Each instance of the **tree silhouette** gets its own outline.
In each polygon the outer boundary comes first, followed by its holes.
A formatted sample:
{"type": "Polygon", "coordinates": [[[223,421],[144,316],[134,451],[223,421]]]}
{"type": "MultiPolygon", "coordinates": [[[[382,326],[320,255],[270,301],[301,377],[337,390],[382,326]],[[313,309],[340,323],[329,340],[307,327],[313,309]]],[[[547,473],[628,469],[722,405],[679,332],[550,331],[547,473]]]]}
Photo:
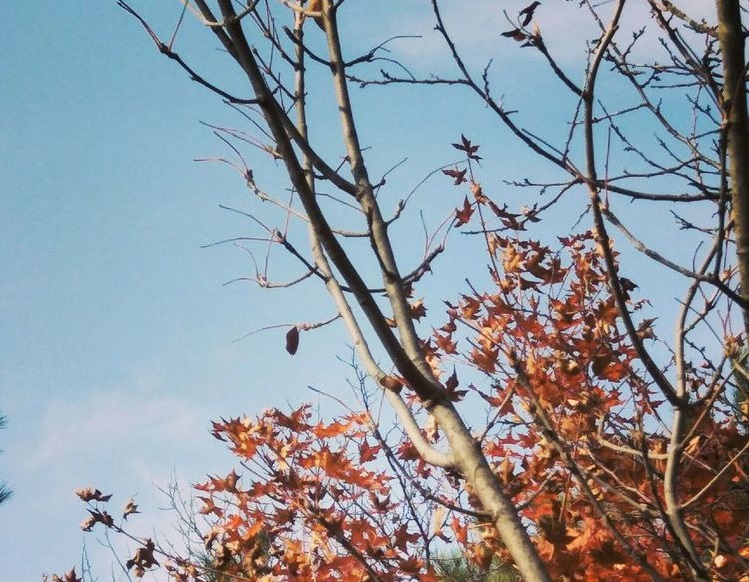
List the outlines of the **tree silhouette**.
{"type": "MultiPolygon", "coordinates": [[[[11,497],[12,491],[5,482],[0,482],[0,504],[4,503],[11,497]]],[[[7,423],[7,419],[4,415],[0,414],[0,429],[6,428],[7,423]]],[[[0,452],[2,452],[1,448],[0,452]]]]}

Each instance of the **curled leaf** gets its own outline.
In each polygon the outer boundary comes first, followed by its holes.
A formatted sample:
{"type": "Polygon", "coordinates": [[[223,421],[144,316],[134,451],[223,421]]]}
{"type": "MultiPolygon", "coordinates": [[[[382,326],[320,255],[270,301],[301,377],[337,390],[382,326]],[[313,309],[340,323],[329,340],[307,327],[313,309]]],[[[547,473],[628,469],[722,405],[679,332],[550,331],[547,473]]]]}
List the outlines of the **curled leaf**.
{"type": "Polygon", "coordinates": [[[96,523],[102,523],[106,527],[112,527],[114,524],[114,520],[110,514],[105,511],[101,512],[101,511],[89,509],[88,511],[90,515],[81,525],[81,529],[84,531],[90,531],[96,523]]]}
{"type": "Polygon", "coordinates": [[[456,219],[455,226],[458,227],[468,223],[474,211],[472,206],[467,197],[465,197],[464,202],[462,208],[456,209],[455,214],[456,219]]]}
{"type": "Polygon", "coordinates": [[[467,181],[465,177],[467,170],[448,169],[446,170],[442,170],[442,173],[454,179],[454,184],[459,185],[467,181]]]}
{"type": "Polygon", "coordinates": [[[423,299],[419,299],[409,304],[412,319],[418,320],[422,319],[426,314],[426,308],[423,303],[423,299]]]}
{"type": "Polygon", "coordinates": [[[299,330],[297,326],[294,326],[287,332],[286,337],[286,350],[290,355],[294,355],[297,351],[299,343],[299,330]]]}
{"type": "Polygon", "coordinates": [[[75,495],[79,497],[82,501],[86,502],[95,501],[103,502],[107,502],[111,499],[112,495],[104,495],[99,489],[95,489],[92,487],[88,487],[75,490],[75,495]]]}
{"type": "Polygon", "coordinates": [[[144,545],[136,550],[136,552],[134,556],[125,563],[128,570],[132,569],[135,576],[139,578],[143,576],[148,569],[159,565],[158,561],[154,558],[155,546],[151,539],[147,539],[144,545]]]}
{"type": "Polygon", "coordinates": [[[130,498],[127,502],[123,511],[123,518],[126,519],[130,515],[135,513],[139,513],[137,504],[135,504],[134,499],[130,498]]]}
{"type": "Polygon", "coordinates": [[[69,571],[69,572],[65,573],[62,577],[58,575],[54,574],[51,578],[52,582],[83,582],[83,579],[77,576],[74,568],[69,571]]]}
{"type": "Polygon", "coordinates": [[[531,21],[534,15],[536,8],[540,5],[540,1],[535,1],[529,5],[519,12],[519,16],[525,16],[522,22],[522,26],[527,26],[531,21]]]}
{"type": "Polygon", "coordinates": [[[505,32],[501,33],[501,36],[514,39],[516,42],[521,42],[527,39],[526,34],[521,31],[521,30],[516,28],[505,32]]]}
{"type": "Polygon", "coordinates": [[[457,149],[466,153],[468,158],[478,161],[480,161],[482,158],[476,154],[480,146],[477,145],[473,145],[471,141],[463,135],[461,134],[461,143],[452,143],[453,147],[457,149]]]}

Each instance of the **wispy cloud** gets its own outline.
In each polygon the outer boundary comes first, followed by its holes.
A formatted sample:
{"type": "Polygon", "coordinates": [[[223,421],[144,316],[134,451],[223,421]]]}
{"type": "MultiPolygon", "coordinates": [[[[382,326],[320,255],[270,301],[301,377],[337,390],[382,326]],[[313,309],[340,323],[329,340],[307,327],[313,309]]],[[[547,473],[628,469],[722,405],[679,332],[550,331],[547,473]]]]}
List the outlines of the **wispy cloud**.
{"type": "MultiPolygon", "coordinates": [[[[202,478],[201,470],[218,472],[220,459],[210,467],[206,460],[220,450],[220,445],[207,436],[207,420],[201,406],[165,391],[169,383],[157,376],[144,375],[124,387],[103,388],[93,397],[78,395],[50,400],[40,406],[38,422],[3,455],[11,468],[8,476],[16,492],[13,502],[3,508],[5,516],[13,524],[14,536],[26,542],[17,549],[20,559],[33,559],[40,573],[68,569],[78,561],[84,542],[96,576],[104,576],[116,566],[111,551],[99,543],[105,532],[100,528],[92,534],[76,535],[78,525],[86,516],[85,508],[72,492],[79,487],[94,486],[114,495],[108,509],[116,518],[130,495],[135,497],[143,512],[129,520],[136,535],[166,539],[180,547],[182,542],[175,528],[176,514],[158,510],[168,506],[168,500],[159,489],[177,481],[189,498],[191,482],[202,478]],[[54,547],[48,547],[48,539],[60,540],[54,547]],[[39,537],[40,517],[44,535],[39,537]]],[[[134,549],[134,543],[115,537],[111,540],[118,556],[127,558],[134,549]]],[[[10,543],[0,531],[0,546],[10,543]]],[[[114,579],[125,579],[117,573],[114,579]]]]}
{"type": "MultiPolygon", "coordinates": [[[[544,59],[534,49],[523,50],[511,39],[501,37],[501,33],[514,29],[518,12],[529,4],[529,0],[498,2],[494,0],[472,0],[469,5],[461,0],[443,0],[440,4],[444,23],[457,48],[471,65],[483,67],[490,59],[500,63],[544,59]]],[[[531,27],[537,24],[551,53],[562,64],[582,63],[586,57],[586,45],[600,35],[600,27],[588,10],[573,2],[545,1],[537,8],[531,27]]],[[[434,14],[421,3],[410,3],[397,12],[397,21],[388,23],[385,29],[395,30],[404,35],[419,35],[422,39],[405,39],[396,41],[389,45],[396,57],[408,66],[438,74],[454,69],[447,46],[435,27],[434,14]]],[[[640,41],[636,55],[652,55],[652,51],[661,51],[658,37],[660,32],[645,3],[633,3],[625,7],[620,25],[619,39],[630,39],[633,32],[647,26],[648,32],[640,41]]],[[[704,20],[709,23],[715,20],[714,6],[703,0],[684,0],[678,4],[680,9],[696,21],[704,20]]],[[[612,2],[600,7],[599,15],[606,24],[614,7],[612,2]]]]}
{"type": "Polygon", "coordinates": [[[154,442],[154,446],[164,447],[168,443],[179,443],[194,436],[197,425],[205,426],[205,420],[196,409],[173,397],[159,395],[160,384],[156,379],[143,378],[128,390],[103,390],[92,398],[83,401],[74,399],[56,400],[47,403],[41,414],[40,426],[21,466],[28,470],[48,466],[50,462],[76,464],[77,459],[90,459],[92,455],[106,451],[110,454],[132,443],[154,442]]]}

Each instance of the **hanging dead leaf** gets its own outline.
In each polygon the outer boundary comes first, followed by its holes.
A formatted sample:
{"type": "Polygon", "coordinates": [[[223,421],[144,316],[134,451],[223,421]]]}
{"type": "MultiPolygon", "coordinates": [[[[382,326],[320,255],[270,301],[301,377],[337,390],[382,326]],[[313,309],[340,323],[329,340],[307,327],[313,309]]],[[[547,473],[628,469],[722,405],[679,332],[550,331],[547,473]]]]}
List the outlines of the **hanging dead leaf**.
{"type": "Polygon", "coordinates": [[[127,519],[128,516],[132,514],[139,513],[137,505],[131,497],[126,503],[125,507],[123,511],[123,519],[127,519]]]}
{"type": "Polygon", "coordinates": [[[527,39],[526,35],[519,29],[517,28],[501,33],[501,36],[511,38],[519,43],[527,39]]]}
{"type": "Polygon", "coordinates": [[[419,299],[409,304],[412,319],[419,320],[426,315],[426,309],[423,303],[423,299],[419,299]]]}
{"type": "Polygon", "coordinates": [[[95,501],[104,502],[108,502],[112,496],[111,494],[105,496],[99,489],[95,489],[92,487],[88,487],[75,490],[75,495],[85,502],[95,501]]]}
{"type": "Polygon", "coordinates": [[[61,577],[57,575],[52,575],[51,582],[83,582],[83,579],[77,576],[74,568],[68,572],[61,577]]]}
{"type": "Polygon", "coordinates": [[[524,16],[522,23],[522,26],[527,26],[531,21],[535,12],[536,8],[540,5],[540,1],[534,1],[534,2],[519,12],[519,16],[524,16]]]}
{"type": "Polygon", "coordinates": [[[468,223],[474,211],[472,206],[467,197],[465,197],[463,205],[461,209],[456,209],[455,214],[456,218],[455,227],[461,226],[468,223]]]}
{"type": "Polygon", "coordinates": [[[144,546],[137,549],[134,557],[126,562],[126,566],[128,570],[133,569],[136,577],[142,577],[147,570],[159,564],[154,556],[155,546],[151,539],[147,539],[144,546]]]}
{"type": "Polygon", "coordinates": [[[442,170],[442,173],[454,179],[454,184],[459,185],[467,181],[465,177],[468,170],[446,169],[448,170],[442,170]]]}
{"type": "Polygon", "coordinates": [[[457,149],[466,153],[468,158],[478,161],[480,161],[482,158],[476,154],[480,146],[474,145],[463,135],[461,135],[461,143],[452,143],[453,147],[457,149]]]}
{"type": "Polygon", "coordinates": [[[297,351],[299,343],[299,330],[297,326],[294,326],[287,332],[286,337],[286,350],[289,354],[293,356],[297,351]]]}

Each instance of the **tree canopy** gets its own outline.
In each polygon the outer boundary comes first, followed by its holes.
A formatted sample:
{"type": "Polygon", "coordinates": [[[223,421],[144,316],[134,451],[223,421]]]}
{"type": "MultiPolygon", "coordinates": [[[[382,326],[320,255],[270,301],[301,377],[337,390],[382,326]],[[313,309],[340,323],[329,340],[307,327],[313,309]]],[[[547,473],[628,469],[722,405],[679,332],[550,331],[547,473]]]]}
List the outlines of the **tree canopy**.
{"type": "Polygon", "coordinates": [[[287,325],[284,349],[296,358],[322,325],[344,325],[354,349],[352,398],[323,394],[337,414],[323,414],[310,405],[215,421],[211,432],[237,456],[237,469],[195,485],[201,519],[191,516],[189,532],[199,544],[182,552],[134,532],[126,518],[138,511],[132,499],[116,520],[109,496],[92,487],[77,492],[90,511],[84,530],[102,527],[137,540],[140,546],[125,564],[136,576],[161,569],[179,581],[238,580],[438,580],[447,576],[438,559],[449,548],[458,548],[471,568],[526,580],[749,581],[749,507],[746,334],[749,329],[749,163],[743,12],[739,0],[717,0],[709,17],[695,16],[699,2],[534,2],[505,12],[506,27],[495,32],[496,51],[514,52],[518,67],[533,58],[540,101],[552,117],[516,102],[501,70],[462,47],[455,34],[466,24],[438,0],[419,4],[419,15],[431,21],[447,59],[438,71],[421,73],[402,52],[387,52],[403,31],[383,31],[383,42],[360,54],[352,53],[361,1],[219,0],[185,2],[176,28],[162,38],[143,14],[124,1],[117,3],[140,24],[162,53],[242,115],[242,129],[215,127],[228,152],[220,161],[238,172],[255,201],[244,211],[252,232],[230,240],[248,250],[256,269],[248,278],[262,288],[297,288],[301,297],[325,288],[332,301],[334,315],[287,325]],[[370,163],[366,132],[387,131],[395,148],[403,131],[428,131],[438,118],[405,129],[381,118],[375,130],[358,103],[373,92],[419,103],[438,96],[459,101],[461,113],[481,109],[506,147],[522,148],[533,164],[514,169],[500,182],[495,148],[465,132],[443,146],[460,156],[455,163],[434,166],[428,196],[391,187],[389,173],[370,163]],[[184,18],[196,17],[243,78],[242,93],[219,85],[174,47],[184,18]],[[572,34],[561,23],[570,22],[587,41],[575,58],[560,56],[572,34]],[[442,273],[463,290],[444,296],[428,282],[442,273]],[[269,265],[287,261],[285,281],[273,279],[269,265]],[[262,173],[283,173],[282,187],[262,173]],[[338,140],[327,130],[336,121],[338,140]]]}

